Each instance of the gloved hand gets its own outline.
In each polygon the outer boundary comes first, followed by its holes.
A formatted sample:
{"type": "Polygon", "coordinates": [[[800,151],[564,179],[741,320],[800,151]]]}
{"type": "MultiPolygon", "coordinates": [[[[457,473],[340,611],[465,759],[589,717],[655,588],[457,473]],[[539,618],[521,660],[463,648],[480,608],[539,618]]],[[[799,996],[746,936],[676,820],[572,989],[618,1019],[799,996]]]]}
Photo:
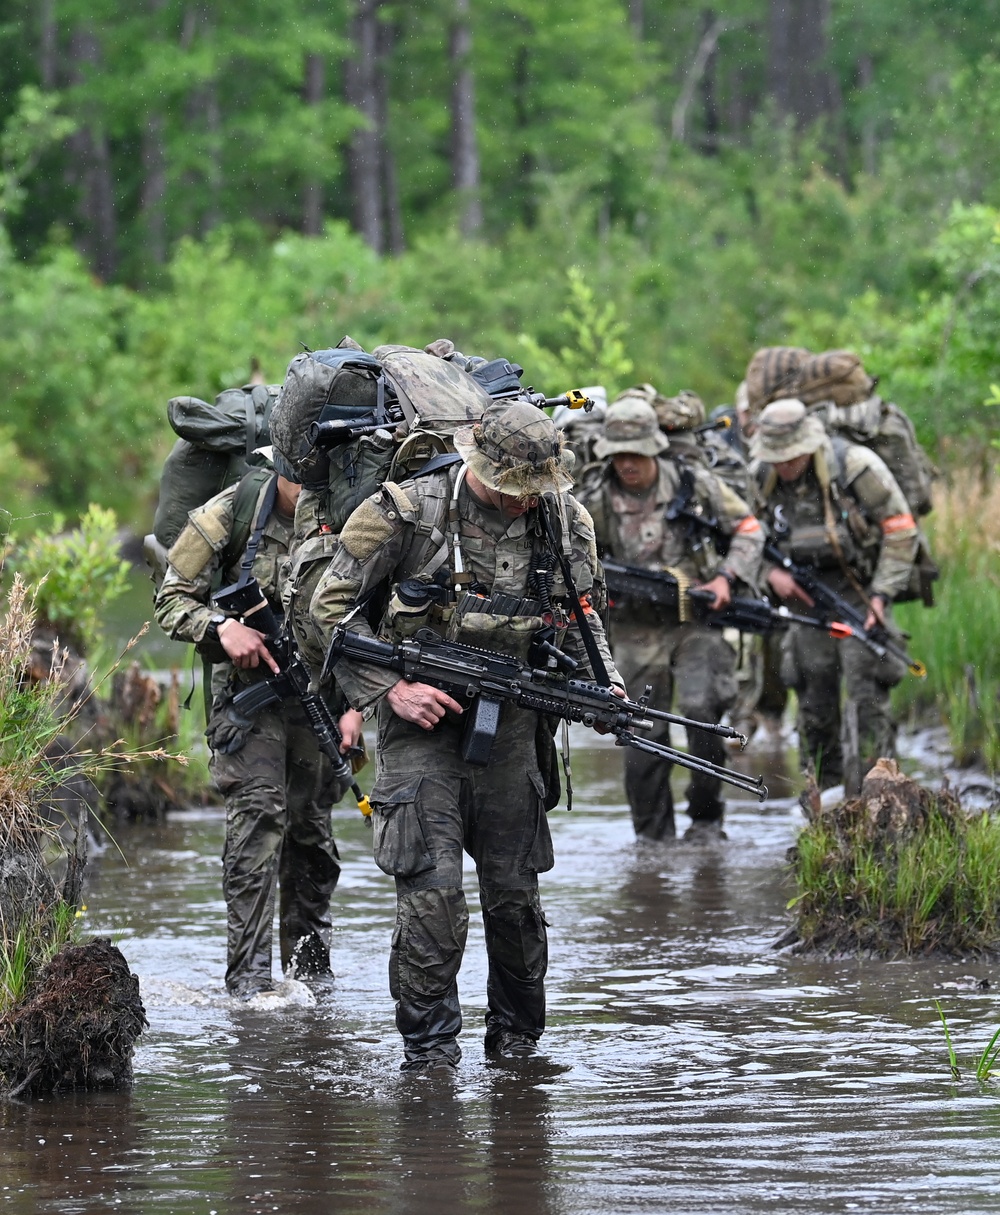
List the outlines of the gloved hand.
{"type": "Polygon", "coordinates": [[[238,752],[245,744],[254,724],[252,719],[245,716],[235,709],[231,703],[226,703],[215,711],[206,731],[206,737],[212,751],[218,754],[228,755],[238,752]]]}

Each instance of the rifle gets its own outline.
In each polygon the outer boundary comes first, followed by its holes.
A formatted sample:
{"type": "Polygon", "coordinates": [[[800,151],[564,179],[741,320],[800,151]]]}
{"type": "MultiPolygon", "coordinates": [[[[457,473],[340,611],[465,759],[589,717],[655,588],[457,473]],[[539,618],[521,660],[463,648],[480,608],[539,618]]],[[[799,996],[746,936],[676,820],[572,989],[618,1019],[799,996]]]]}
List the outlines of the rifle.
{"type": "MultiPolygon", "coordinates": [[[[880,659],[890,655],[904,662],[908,670],[919,678],[926,678],[927,670],[923,663],[908,656],[903,648],[896,645],[885,627],[877,624],[869,631],[864,628],[866,614],[820,581],[812,567],[796,563],[782,553],[771,541],[765,545],[764,556],[769,561],[787,571],[814,601],[819,611],[816,619],[820,627],[828,629],[830,636],[836,639],[854,638],[880,659]]],[[[721,552],[723,542],[728,543],[716,519],[701,513],[693,505],[693,477],[686,484],[683,478],[678,496],[667,506],[667,519],[686,519],[692,529],[699,529],[714,536],[721,552]]],[[[805,623],[800,619],[789,623],[805,623]]]]}
{"type": "Polygon", "coordinates": [[[353,633],[340,624],[334,631],[323,671],[329,670],[341,658],[396,671],[405,679],[438,687],[468,705],[461,749],[462,759],[475,766],[488,765],[504,701],[520,708],[581,723],[589,727],[602,726],[615,735],[617,744],[660,756],[693,771],[712,776],[764,800],[768,794],[762,778],[748,777],[635,734],[636,729],[649,728],[655,719],[746,742],[745,737],[731,727],[696,721],[648,707],[649,686],[638,702],[616,696],[611,688],[588,680],[576,679],[549,665],[552,660],[546,650],[529,652],[527,663],[509,655],[446,640],[426,627],[397,645],[353,633]]]}
{"type": "Polygon", "coordinates": [[[347,780],[361,813],[367,817],[372,814],[370,803],[354,778],[350,759],[363,753],[360,748],[352,748],[346,756],[339,750],[344,740],[335,717],[322,697],[311,690],[309,674],[289,633],[282,631],[255,578],[251,577],[245,582],[226,588],[213,596],[213,604],[226,613],[261,631],[266,636],[268,648],[282,667],[281,674],[251,685],[233,697],[232,705],[237,712],[252,718],[264,709],[291,697],[297,699],[316,738],[319,749],[329,759],[338,780],[347,780]]]}
{"type": "Polygon", "coordinates": [[[779,550],[773,542],[767,542],[764,549],[765,559],[785,570],[815,602],[819,624],[829,630],[830,636],[838,639],[855,638],[880,660],[888,655],[903,662],[911,673],[920,678],[925,678],[927,673],[925,665],[907,655],[904,649],[896,644],[885,627],[877,623],[869,631],[864,628],[867,613],[852,604],[821,581],[813,567],[795,562],[779,550]]]}
{"type": "MultiPolygon", "coordinates": [[[[793,623],[815,628],[826,628],[825,623],[813,617],[794,613],[782,606],[778,608],[765,599],[735,597],[720,611],[711,611],[712,593],[697,589],[689,589],[686,593],[692,604],[695,617],[711,627],[736,629],[741,632],[768,635],[785,631],[793,623]]],[[[667,571],[654,571],[604,558],[602,562],[609,597],[626,597],[654,605],[678,609],[680,589],[677,579],[667,571]]]]}

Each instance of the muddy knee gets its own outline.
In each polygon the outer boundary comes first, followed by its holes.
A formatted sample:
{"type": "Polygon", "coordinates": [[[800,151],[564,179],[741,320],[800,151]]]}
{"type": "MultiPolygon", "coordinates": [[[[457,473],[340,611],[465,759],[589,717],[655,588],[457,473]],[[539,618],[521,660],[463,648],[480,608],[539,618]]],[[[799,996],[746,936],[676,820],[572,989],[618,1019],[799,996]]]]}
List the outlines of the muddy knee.
{"type": "Polygon", "coordinates": [[[483,890],[481,894],[487,949],[490,959],[518,978],[534,982],[544,977],[547,965],[547,948],[546,925],[537,888],[483,890]]]}
{"type": "Polygon", "coordinates": [[[464,892],[455,886],[419,890],[398,894],[397,921],[392,940],[389,963],[390,992],[395,1000],[409,994],[424,997],[441,997],[450,990],[458,973],[467,939],[468,913],[464,892]]]}

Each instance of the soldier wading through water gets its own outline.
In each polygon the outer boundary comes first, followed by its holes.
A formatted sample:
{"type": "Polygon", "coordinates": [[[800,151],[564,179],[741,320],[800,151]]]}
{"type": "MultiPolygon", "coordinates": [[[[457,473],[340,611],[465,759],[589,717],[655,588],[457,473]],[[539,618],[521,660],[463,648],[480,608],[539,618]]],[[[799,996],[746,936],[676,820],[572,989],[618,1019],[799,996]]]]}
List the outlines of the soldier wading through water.
{"type": "MultiPolygon", "coordinates": [[[[605,462],[586,471],[579,497],[592,515],[600,554],[635,566],[668,571],[678,579],[682,593],[678,609],[634,601],[617,602],[612,615],[615,659],[631,686],[652,685],[654,704],[668,709],[676,686],[678,712],[685,717],[716,724],[737,698],[736,654],[720,632],[685,616],[684,589],[697,586],[713,594],[712,609],[725,608],[737,583],[755,584],[764,542],[762,529],[746,503],[697,459],[674,459],[652,405],[632,394],[608,407],[602,439],[595,446],[595,455],[605,462]],[[731,539],[725,559],[719,555],[710,537],[683,517],[672,518],[671,506],[687,486],[688,509],[701,512],[731,539]]],[[[625,787],[637,836],[658,840],[674,838],[675,830],[670,760],[630,749],[625,752],[625,787]]],[[[684,837],[696,841],[721,837],[724,806],[719,778],[694,772],[688,788],[688,812],[693,820],[684,837]]],[[[691,729],[688,747],[692,755],[720,765],[726,753],[719,736],[691,729]]],[[[655,741],[669,742],[669,725],[659,722],[646,736],[655,741]]]]}
{"type": "MultiPolygon", "coordinates": [[[[226,837],[223,861],[223,887],[227,910],[227,991],[241,1000],[272,990],[272,928],[276,891],[280,879],[279,935],[282,967],[303,979],[331,977],[329,901],[341,871],[332,832],[330,808],[346,792],[346,783],[331,780],[332,771],[298,702],[291,698],[262,711],[252,721],[235,711],[231,701],[242,688],[279,672],[261,632],[211,608],[211,592],[221,571],[223,586],[235,582],[248,555],[252,562],[252,572],[272,613],[280,613],[279,571],[292,545],[294,511],[300,487],[290,466],[275,452],[276,473],[261,486],[254,509],[255,531],[247,547],[228,552],[236,526],[234,503],[238,489],[231,486],[194,512],[169,553],[169,568],[155,601],[156,620],[171,637],[214,649],[213,698],[207,736],[212,752],[210,770],[226,805],[226,837]]],[[[340,719],[344,751],[358,741],[361,729],[361,715],[349,709],[340,719]]]]}
{"type": "MultiPolygon", "coordinates": [[[[901,489],[881,458],[866,447],[828,436],[820,420],[795,398],[771,402],[760,414],[751,444],[752,467],[763,503],[762,516],[783,556],[815,569],[823,583],[866,612],[865,630],[877,624],[892,628],[891,604],[910,582],[918,540],[917,525],[901,489]]],[[[821,631],[793,624],[782,645],[782,681],[797,692],[799,711],[798,723],[803,764],[816,772],[821,789],[845,782],[850,795],[860,791],[861,778],[879,757],[895,755],[896,725],[891,713],[890,690],[906,673],[906,663],[889,653],[880,658],[855,639],[836,641],[821,631]],[[856,725],[851,747],[851,771],[846,770],[841,717],[841,678],[856,725]]],[[[799,609],[814,602],[785,569],[766,564],[764,573],[774,595],[799,609]]]]}
{"type": "MultiPolygon", "coordinates": [[[[390,671],[340,659],[335,673],[351,704],[361,709],[377,705],[379,769],[372,795],[375,860],[397,883],[397,920],[389,958],[390,985],[405,1053],[403,1071],[453,1071],[460,1057],[458,1037],[462,1021],[456,980],[466,943],[469,916],[462,881],[463,849],[475,859],[489,964],[485,1044],[487,1055],[513,1057],[532,1053],[544,1027],[547,941],[536,876],[552,867],[554,854],[545,811],[559,798],[551,733],[540,715],[505,705],[489,765],[473,768],[460,757],[461,707],[450,695],[430,685],[406,682],[390,671]]],[[[355,511],[342,530],[340,547],[312,597],[312,623],[327,643],[335,626],[347,618],[350,628],[371,636],[372,628],[397,641],[428,625],[451,639],[522,656],[550,612],[584,678],[593,678],[576,624],[568,623],[567,590],[540,527],[539,496],[552,495],[546,506],[561,519],[561,542],[612,682],[620,686],[594,605],[598,567],[591,520],[567,491],[571,483],[560,435],[547,416],[529,404],[490,405],[479,422],[458,430],[454,441],[462,461],[399,484],[387,483],[355,511]],[[399,592],[400,583],[414,578],[443,591],[414,609],[399,592]],[[523,601],[513,614],[481,610],[495,592],[523,601]],[[383,617],[364,620],[364,604],[389,603],[383,617]]]]}

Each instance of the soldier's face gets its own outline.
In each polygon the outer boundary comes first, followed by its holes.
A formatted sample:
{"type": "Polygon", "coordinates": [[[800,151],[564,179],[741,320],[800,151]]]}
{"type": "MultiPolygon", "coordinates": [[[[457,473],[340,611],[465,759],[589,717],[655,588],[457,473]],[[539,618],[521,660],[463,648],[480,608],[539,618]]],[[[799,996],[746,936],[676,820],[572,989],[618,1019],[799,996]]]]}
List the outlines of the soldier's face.
{"type": "Polygon", "coordinates": [[[773,466],[777,477],[784,482],[791,482],[795,481],[804,474],[812,459],[812,453],[807,453],[791,460],[776,462],[773,466]]]}
{"type": "Polygon", "coordinates": [[[466,476],[466,483],[471,492],[482,502],[489,504],[499,511],[505,518],[513,520],[533,509],[538,505],[538,496],[520,497],[504,493],[486,486],[470,469],[466,476]]]}
{"type": "Polygon", "coordinates": [[[629,453],[620,453],[612,456],[612,464],[617,478],[625,489],[634,491],[649,489],[658,479],[658,466],[655,457],[629,453]]]}

